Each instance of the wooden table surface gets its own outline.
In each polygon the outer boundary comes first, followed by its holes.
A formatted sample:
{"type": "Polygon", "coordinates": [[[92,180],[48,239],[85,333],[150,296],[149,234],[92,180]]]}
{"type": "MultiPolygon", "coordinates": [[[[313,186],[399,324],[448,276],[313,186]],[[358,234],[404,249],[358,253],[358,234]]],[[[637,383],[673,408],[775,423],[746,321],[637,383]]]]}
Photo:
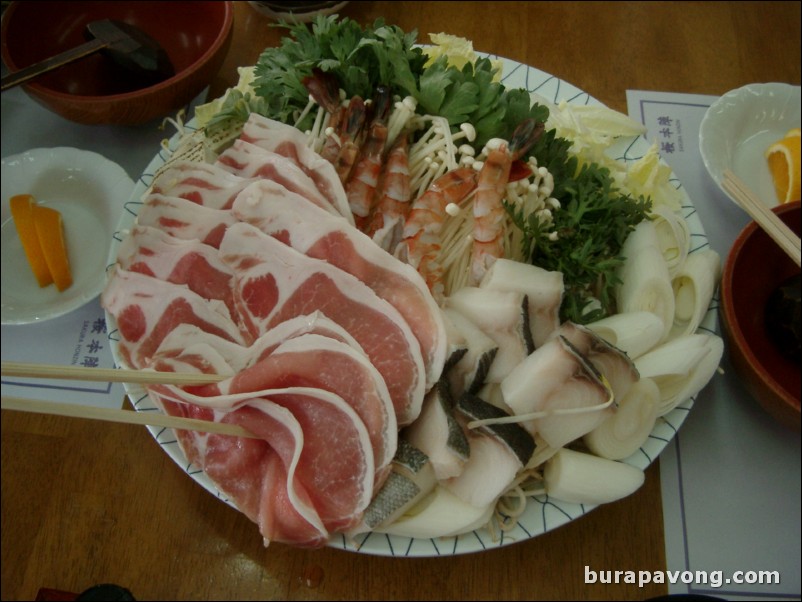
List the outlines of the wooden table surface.
{"type": "MultiPolygon", "coordinates": [[[[329,549],[304,551],[276,543],[264,549],[257,528],[242,515],[210,495],[174,464],[144,428],[2,411],[2,600],[33,599],[41,587],[78,592],[98,583],[117,583],[129,588],[138,599],[368,599],[645,599],[667,593],[664,585],[585,585],[585,565],[597,570],[662,570],[666,567],[658,464],[650,466],[644,486],[631,497],[595,510],[577,520],[537,538],[490,552],[440,558],[392,559],[329,549]]],[[[352,2],[340,13],[366,24],[380,17],[407,30],[416,29],[423,43],[430,33],[442,31],[472,39],[476,50],[495,53],[538,68],[570,82],[616,110],[626,112],[626,89],[638,89],[719,95],[748,83],[776,81],[800,85],[800,2],[352,2]]],[[[264,47],[277,44],[281,33],[245,2],[236,5],[235,36],[228,58],[211,91],[217,95],[236,80],[236,66],[253,64],[264,47]]]]}

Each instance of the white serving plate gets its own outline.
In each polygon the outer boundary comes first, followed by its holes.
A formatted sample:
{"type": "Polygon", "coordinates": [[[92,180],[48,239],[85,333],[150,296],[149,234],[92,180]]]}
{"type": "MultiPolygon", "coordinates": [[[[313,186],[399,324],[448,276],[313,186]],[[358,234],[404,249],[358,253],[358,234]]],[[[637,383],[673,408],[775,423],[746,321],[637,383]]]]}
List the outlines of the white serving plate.
{"type": "MultiPolygon", "coordinates": [[[[353,542],[338,534],[330,543],[331,547],[372,555],[400,557],[421,557],[446,556],[490,550],[533,538],[576,519],[591,511],[595,506],[571,504],[543,496],[529,497],[529,503],[513,530],[495,537],[484,528],[455,537],[420,539],[375,533],[362,535],[353,542]]],[[[577,105],[602,105],[599,101],[572,85],[538,69],[496,56],[490,56],[503,62],[503,84],[509,88],[522,88],[555,104],[563,100],[577,105]]],[[[625,462],[642,469],[647,468],[674,437],[694,403],[692,398],[682,403],[673,411],[659,419],[647,442],[625,462]]],[[[137,182],[115,234],[109,257],[110,264],[115,261],[119,241],[131,227],[142,203],[141,198],[152,182],[154,175],[169,157],[169,151],[162,150],[151,162],[137,182]]],[[[192,479],[226,503],[230,503],[198,467],[189,462],[181,449],[171,428],[147,427],[164,450],[192,479]]],[[[650,145],[644,137],[623,138],[612,148],[613,158],[629,163],[637,160],[648,151],[650,145]]],[[[690,199],[686,195],[682,213],[688,223],[694,243],[693,253],[707,247],[707,238],[690,199]]],[[[128,394],[136,409],[142,411],[158,411],[141,386],[127,385],[128,394]]],[[[709,332],[715,331],[716,316],[712,303],[700,328],[709,332]]],[[[118,357],[113,316],[107,315],[113,353],[118,357]]],[[[178,142],[178,135],[170,141],[169,149],[174,150],[178,142]]]]}

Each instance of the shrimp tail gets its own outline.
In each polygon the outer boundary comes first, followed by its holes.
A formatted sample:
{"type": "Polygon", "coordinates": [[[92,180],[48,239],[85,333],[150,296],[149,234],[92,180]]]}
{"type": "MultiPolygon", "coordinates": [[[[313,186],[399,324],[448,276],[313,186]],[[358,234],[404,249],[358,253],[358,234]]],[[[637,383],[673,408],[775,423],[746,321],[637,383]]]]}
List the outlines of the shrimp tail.
{"type": "Polygon", "coordinates": [[[356,161],[359,150],[358,138],[364,126],[366,115],[366,108],[362,98],[356,96],[351,98],[340,132],[340,148],[334,163],[335,169],[342,183],[347,181],[356,161]]]}
{"type": "Polygon", "coordinates": [[[518,125],[512,134],[509,146],[510,153],[513,160],[517,160],[527,152],[537,141],[545,130],[545,124],[532,118],[528,118],[518,125]]]}
{"type": "Polygon", "coordinates": [[[339,82],[335,76],[316,67],[312,70],[312,74],[303,78],[302,83],[314,100],[328,112],[332,114],[336,113],[339,107],[340,94],[339,89],[339,82]]]}

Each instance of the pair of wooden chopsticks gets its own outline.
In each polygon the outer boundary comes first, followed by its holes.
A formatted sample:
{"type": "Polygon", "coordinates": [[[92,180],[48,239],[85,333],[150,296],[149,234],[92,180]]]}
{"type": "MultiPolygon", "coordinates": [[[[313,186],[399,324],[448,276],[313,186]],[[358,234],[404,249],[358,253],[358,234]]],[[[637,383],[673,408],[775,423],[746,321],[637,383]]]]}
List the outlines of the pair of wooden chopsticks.
{"type": "Polygon", "coordinates": [[[752,218],[784,251],[799,267],[802,263],[802,252],[800,248],[800,238],[764,203],[755,195],[743,181],[730,170],[724,170],[721,185],[740,205],[752,218]]]}
{"type": "MultiPolygon", "coordinates": [[[[255,438],[252,433],[237,425],[165,415],[159,412],[138,412],[122,409],[100,408],[90,406],[2,396],[0,407],[4,409],[134,424],[154,426],[255,438]]],[[[222,375],[163,372],[142,370],[106,369],[12,362],[2,362],[2,375],[19,377],[110,382],[123,382],[145,384],[200,384],[218,382],[228,377],[222,375]]]]}

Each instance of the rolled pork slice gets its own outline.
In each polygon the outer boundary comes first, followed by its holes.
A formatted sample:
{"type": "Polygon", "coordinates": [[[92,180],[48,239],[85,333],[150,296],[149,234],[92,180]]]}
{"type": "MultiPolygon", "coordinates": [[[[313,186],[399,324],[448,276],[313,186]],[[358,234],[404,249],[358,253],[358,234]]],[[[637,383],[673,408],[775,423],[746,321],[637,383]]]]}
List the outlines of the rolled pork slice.
{"type": "Polygon", "coordinates": [[[228,411],[215,410],[188,403],[159,400],[163,409],[169,414],[240,425],[258,437],[254,439],[187,431],[177,431],[178,440],[190,460],[203,469],[219,489],[244,513],[258,524],[266,543],[276,541],[309,547],[319,547],[327,542],[332,532],[349,528],[359,522],[372,494],[374,467],[367,431],[355,412],[338,396],[322,390],[306,388],[288,388],[265,392],[228,411]],[[337,452],[332,454],[331,440],[338,441],[337,452]]]}
{"type": "MultiPolygon", "coordinates": [[[[377,486],[385,479],[396,451],[398,430],[393,404],[385,382],[376,369],[365,356],[345,343],[318,334],[302,334],[287,339],[265,355],[259,354],[250,364],[219,383],[181,388],[169,385],[152,387],[163,399],[182,401],[215,408],[230,408],[244,402],[252,395],[263,395],[259,392],[290,387],[314,387],[336,394],[352,407],[367,429],[375,462],[377,486]]],[[[191,363],[197,364],[199,356],[209,365],[219,364],[221,356],[212,349],[193,345],[177,353],[170,353],[157,360],[157,367],[168,370],[180,362],[185,365],[191,363]]]]}

